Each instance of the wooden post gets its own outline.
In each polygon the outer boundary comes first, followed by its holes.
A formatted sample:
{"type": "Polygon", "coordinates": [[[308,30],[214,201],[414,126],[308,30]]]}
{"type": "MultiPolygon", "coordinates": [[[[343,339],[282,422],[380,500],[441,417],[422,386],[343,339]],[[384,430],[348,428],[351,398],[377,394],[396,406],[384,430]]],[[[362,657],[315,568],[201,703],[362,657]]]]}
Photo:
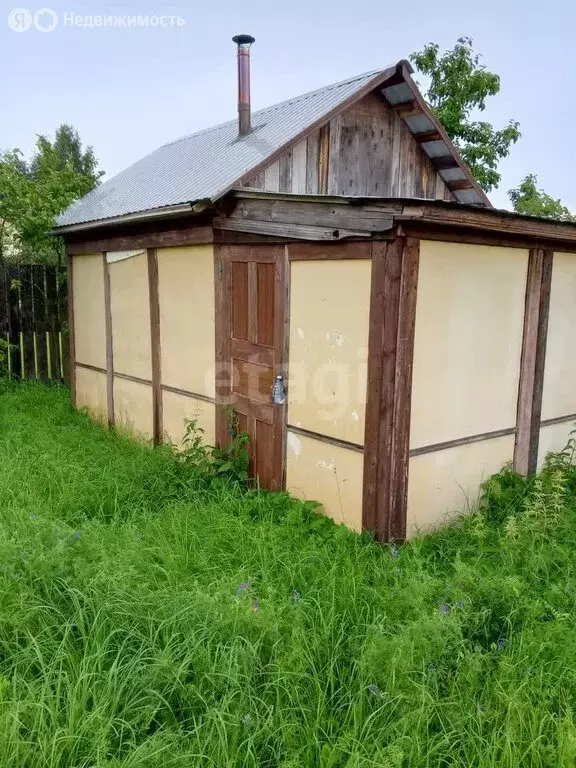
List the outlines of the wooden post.
{"type": "Polygon", "coordinates": [[[108,425],[110,427],[114,426],[115,422],[114,397],[114,374],[113,351],[113,334],[112,323],[111,300],[110,272],[107,257],[107,253],[103,251],[104,289],[105,315],[106,358],[107,392],[107,403],[108,425]]]}
{"type": "Polygon", "coordinates": [[[514,469],[521,474],[526,475],[536,473],[537,466],[541,412],[551,282],[553,257],[553,252],[540,249],[530,249],[527,278],[522,351],[519,382],[514,460],[514,469]]]}
{"type": "Polygon", "coordinates": [[[403,539],[406,532],[406,514],[413,348],[419,255],[419,239],[398,237],[392,241],[373,241],[370,320],[369,326],[368,383],[364,459],[363,528],[374,532],[378,540],[403,539]]]}
{"type": "Polygon", "coordinates": [[[161,365],[160,342],[160,319],[157,252],[153,247],[147,250],[150,311],[151,337],[151,356],[153,400],[153,440],[155,444],[161,444],[163,437],[162,395],[161,386],[161,365]]]}
{"type": "MultiPolygon", "coordinates": [[[[75,344],[74,321],[73,277],[73,259],[72,255],[68,254],[67,261],[68,272],[67,277],[68,305],[68,323],[69,345],[69,379],[72,396],[72,404],[76,408],[76,392],[75,359],[75,344]]],[[[63,371],[61,367],[61,373],[63,379],[63,371]]]]}

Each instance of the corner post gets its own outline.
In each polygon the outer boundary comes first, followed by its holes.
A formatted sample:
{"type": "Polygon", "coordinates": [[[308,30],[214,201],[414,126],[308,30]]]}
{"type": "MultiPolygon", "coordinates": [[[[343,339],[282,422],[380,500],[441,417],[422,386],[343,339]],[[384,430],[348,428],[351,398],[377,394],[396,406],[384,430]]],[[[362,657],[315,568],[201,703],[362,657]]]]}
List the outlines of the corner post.
{"type": "Polygon", "coordinates": [[[553,260],[553,255],[551,251],[533,248],[529,253],[521,359],[517,406],[517,418],[514,457],[514,470],[523,475],[534,474],[537,467],[544,373],[553,260]]]}
{"type": "Polygon", "coordinates": [[[147,252],[150,308],[151,352],[151,365],[153,408],[153,442],[157,445],[161,443],[163,438],[163,424],[161,378],[160,326],[160,318],[157,252],[155,248],[148,248],[147,252]]]}
{"type": "Polygon", "coordinates": [[[107,257],[107,253],[103,251],[104,290],[105,312],[106,363],[107,393],[107,419],[109,427],[113,427],[115,423],[114,400],[114,394],[113,390],[114,378],[113,353],[113,337],[112,322],[111,299],[110,271],[107,257]]]}
{"type": "Polygon", "coordinates": [[[366,416],[364,467],[363,528],[373,532],[378,540],[404,539],[406,532],[407,499],[412,372],[417,286],[420,248],[418,238],[398,237],[392,241],[373,241],[372,257],[371,300],[369,325],[368,384],[366,416]]]}
{"type": "MultiPolygon", "coordinates": [[[[69,380],[71,391],[73,408],[77,408],[76,387],[76,370],[75,347],[74,312],[73,281],[73,257],[69,252],[67,255],[67,282],[68,322],[69,350],[69,380]]],[[[63,379],[63,372],[61,371],[63,379]]]]}

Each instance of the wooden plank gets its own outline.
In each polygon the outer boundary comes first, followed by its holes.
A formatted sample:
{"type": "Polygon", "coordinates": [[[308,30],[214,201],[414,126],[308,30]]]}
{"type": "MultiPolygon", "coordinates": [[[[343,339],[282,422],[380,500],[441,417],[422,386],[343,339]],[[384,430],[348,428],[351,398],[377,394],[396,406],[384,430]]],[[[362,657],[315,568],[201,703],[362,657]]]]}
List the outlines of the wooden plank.
{"type": "Polygon", "coordinates": [[[161,348],[160,325],[160,315],[157,254],[156,249],[147,249],[150,311],[151,349],[151,366],[153,397],[153,440],[155,444],[161,444],[163,437],[163,408],[161,386],[161,348]]]}
{"type": "Polygon", "coordinates": [[[326,124],[320,128],[319,135],[318,158],[318,194],[328,194],[328,176],[330,149],[330,124],[326,124]]]}
{"type": "Polygon", "coordinates": [[[358,237],[370,237],[369,233],[361,230],[357,230],[275,222],[270,222],[266,220],[244,220],[236,218],[216,218],[214,224],[216,228],[238,232],[261,234],[268,234],[274,236],[281,241],[296,239],[301,240],[330,241],[358,237]]]}
{"type": "MultiPolygon", "coordinates": [[[[274,337],[275,359],[274,374],[283,376],[285,388],[288,384],[290,301],[290,271],[288,251],[288,246],[284,246],[281,250],[276,248],[274,294],[274,337]]],[[[281,490],[286,488],[286,461],[288,396],[284,405],[274,405],[275,413],[275,434],[273,464],[277,472],[275,480],[275,489],[281,490]]]]}
{"type": "Polygon", "coordinates": [[[263,421],[269,424],[274,424],[274,410],[276,407],[269,403],[260,402],[251,400],[247,397],[239,393],[233,393],[230,397],[229,402],[239,414],[243,414],[259,421],[263,421]]]}
{"type": "Polygon", "coordinates": [[[336,116],[331,120],[329,130],[329,144],[328,159],[327,182],[327,194],[338,194],[339,186],[340,154],[341,128],[341,120],[340,116],[336,116]]]}
{"type": "Polygon", "coordinates": [[[289,150],[279,158],[279,192],[292,192],[292,150],[289,150]]]}
{"type": "Polygon", "coordinates": [[[364,459],[363,528],[373,531],[378,540],[402,539],[405,535],[413,348],[419,250],[419,241],[400,237],[387,243],[374,241],[373,247],[369,330],[368,375],[364,459]]]}
{"type": "MultiPolygon", "coordinates": [[[[107,370],[103,368],[89,364],[79,362],[75,362],[75,367],[93,371],[98,373],[105,374],[107,373],[107,370]]],[[[118,375],[120,374],[115,374],[118,375]]]]}
{"type": "Polygon", "coordinates": [[[271,392],[274,376],[272,368],[249,362],[242,360],[237,360],[232,358],[233,378],[233,391],[234,395],[238,394],[251,400],[251,401],[269,404],[271,399],[271,392]]]}
{"type": "Polygon", "coordinates": [[[306,175],[307,147],[306,140],[302,140],[292,149],[292,181],[291,192],[301,194],[306,193],[306,175]]]}
{"type": "Polygon", "coordinates": [[[232,274],[232,281],[234,288],[232,296],[232,323],[231,334],[233,338],[254,341],[255,339],[250,337],[250,332],[248,320],[249,288],[249,263],[235,261],[231,264],[232,274]]]}
{"type": "Polygon", "coordinates": [[[271,367],[274,365],[274,349],[271,347],[267,348],[262,346],[260,343],[256,344],[245,340],[231,339],[231,355],[233,358],[271,367]]]}
{"type": "Polygon", "coordinates": [[[336,438],[310,430],[299,427],[293,425],[287,424],[287,428],[290,432],[338,447],[358,452],[364,453],[364,445],[359,444],[336,438]]]}
{"type": "Polygon", "coordinates": [[[85,236],[75,232],[73,240],[71,235],[67,236],[66,250],[69,255],[89,254],[107,251],[114,251],[181,246],[202,243],[213,243],[213,234],[211,226],[183,226],[177,227],[175,224],[173,229],[142,234],[132,234],[116,235],[98,238],[93,231],[86,231],[85,236]]]}
{"type": "Polygon", "coordinates": [[[365,415],[365,423],[362,527],[378,535],[378,499],[379,495],[378,476],[380,449],[379,431],[380,417],[380,406],[382,398],[384,355],[384,321],[386,304],[391,306],[389,286],[386,281],[388,243],[373,241],[372,246],[372,260],[367,375],[367,399],[365,415]]]}
{"type": "Polygon", "coordinates": [[[532,473],[536,472],[537,466],[540,430],[547,340],[553,263],[553,252],[546,249],[543,253],[543,260],[542,279],[540,297],[539,317],[535,363],[534,389],[532,406],[531,443],[528,471],[532,473]]]}
{"type": "Polygon", "coordinates": [[[215,398],[199,393],[193,391],[187,390],[180,388],[167,385],[161,384],[160,388],[162,392],[168,392],[184,396],[195,399],[214,404],[215,402],[215,398]]]}
{"type": "Polygon", "coordinates": [[[250,261],[247,263],[248,271],[247,269],[248,280],[247,289],[248,293],[247,298],[247,307],[245,307],[248,317],[248,334],[247,339],[253,343],[257,343],[258,327],[258,314],[257,291],[257,263],[250,261]]]}
{"type": "Polygon", "coordinates": [[[576,228],[574,224],[525,216],[473,206],[453,205],[443,205],[436,202],[419,201],[414,204],[406,203],[401,213],[395,215],[395,222],[418,221],[418,226],[435,225],[451,228],[456,231],[462,228],[477,230],[483,230],[501,235],[521,235],[529,239],[543,241],[547,240],[565,243],[576,243],[576,228]]]}
{"type": "Polygon", "coordinates": [[[317,194],[319,191],[319,132],[308,137],[307,141],[306,174],[306,179],[305,192],[308,194],[317,194]]]}
{"type": "Polygon", "coordinates": [[[266,168],[264,174],[264,187],[266,190],[274,192],[279,191],[279,161],[276,161],[266,168]]]}
{"type": "Polygon", "coordinates": [[[215,390],[216,411],[215,434],[216,444],[221,447],[228,443],[228,433],[225,408],[229,397],[231,377],[230,364],[230,349],[232,300],[229,273],[226,264],[230,250],[229,246],[215,245],[214,250],[215,317],[215,390]]]}
{"type": "Polygon", "coordinates": [[[72,403],[75,408],[77,404],[76,395],[76,385],[75,366],[76,362],[75,347],[74,312],[73,285],[73,257],[67,249],[67,275],[68,297],[68,325],[69,347],[69,381],[71,392],[72,403]]]}
{"type": "Polygon", "coordinates": [[[106,253],[102,253],[103,262],[104,284],[105,324],[106,351],[107,389],[107,407],[108,423],[109,427],[114,426],[115,422],[114,397],[114,388],[113,384],[114,374],[113,349],[113,332],[112,321],[111,298],[111,289],[109,265],[106,257],[106,253]]]}
{"type": "Polygon", "coordinates": [[[521,474],[526,475],[536,473],[538,452],[547,331],[552,267],[552,253],[539,249],[531,249],[529,256],[526,291],[522,350],[518,394],[516,434],[514,456],[514,469],[521,474]]]}
{"type": "MultiPolygon", "coordinates": [[[[228,221],[238,220],[244,223],[251,221],[275,224],[286,224],[353,231],[382,232],[390,230],[393,225],[393,214],[383,207],[375,205],[352,205],[345,201],[330,205],[324,202],[267,198],[244,198],[238,200],[234,209],[228,216],[228,221]]],[[[219,221],[219,227],[224,223],[219,221]]]]}
{"type": "Polygon", "coordinates": [[[462,446],[484,441],[491,440],[506,436],[514,435],[516,432],[516,427],[511,427],[473,435],[433,444],[423,446],[409,450],[409,456],[414,457],[462,446]]]}
{"type": "Polygon", "coordinates": [[[419,239],[407,238],[403,245],[400,294],[398,313],[393,428],[393,447],[391,455],[391,493],[388,526],[388,538],[393,539],[405,539],[406,529],[411,403],[413,357],[420,244],[419,239]]]}
{"type": "Polygon", "coordinates": [[[392,140],[390,174],[390,189],[389,194],[394,197],[400,195],[400,170],[401,148],[402,122],[398,116],[393,115],[392,122],[392,140]]]}
{"type": "Polygon", "coordinates": [[[146,385],[152,387],[153,383],[151,379],[148,379],[116,371],[114,371],[113,376],[114,379],[118,378],[136,383],[146,385]]]}
{"type": "Polygon", "coordinates": [[[257,341],[258,345],[266,345],[270,347],[274,347],[274,326],[273,321],[275,314],[275,296],[274,292],[275,284],[275,265],[271,263],[255,263],[257,275],[257,341]]]}
{"type": "Polygon", "coordinates": [[[432,130],[413,134],[414,139],[419,143],[422,144],[430,142],[442,140],[442,136],[437,129],[432,130]]]}
{"type": "Polygon", "coordinates": [[[372,242],[353,241],[355,242],[323,243],[292,243],[287,246],[289,261],[304,260],[348,259],[354,259],[358,258],[365,259],[372,258],[372,242]]]}

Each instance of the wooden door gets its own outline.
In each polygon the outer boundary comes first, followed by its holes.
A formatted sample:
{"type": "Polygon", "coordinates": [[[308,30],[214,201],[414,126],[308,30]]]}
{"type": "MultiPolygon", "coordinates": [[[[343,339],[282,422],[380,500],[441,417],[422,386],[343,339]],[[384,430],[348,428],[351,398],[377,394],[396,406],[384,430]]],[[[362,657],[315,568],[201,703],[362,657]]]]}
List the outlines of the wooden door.
{"type": "Polygon", "coordinates": [[[250,471],[261,487],[276,491],[284,487],[286,405],[272,403],[272,386],[277,375],[282,375],[286,385],[287,343],[287,257],[284,246],[260,245],[251,245],[215,246],[216,309],[216,337],[217,441],[221,446],[230,440],[230,419],[231,415],[239,431],[248,433],[250,440],[250,471]]]}

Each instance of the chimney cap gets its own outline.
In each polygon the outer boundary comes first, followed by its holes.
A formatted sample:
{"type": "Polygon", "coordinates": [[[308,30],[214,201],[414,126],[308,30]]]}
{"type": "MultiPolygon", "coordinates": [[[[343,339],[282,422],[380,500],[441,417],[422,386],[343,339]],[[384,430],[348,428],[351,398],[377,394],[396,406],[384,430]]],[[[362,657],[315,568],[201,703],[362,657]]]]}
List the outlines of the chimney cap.
{"type": "Polygon", "coordinates": [[[242,34],[233,37],[232,40],[240,47],[250,46],[251,44],[255,42],[255,38],[250,35],[242,34]]]}

